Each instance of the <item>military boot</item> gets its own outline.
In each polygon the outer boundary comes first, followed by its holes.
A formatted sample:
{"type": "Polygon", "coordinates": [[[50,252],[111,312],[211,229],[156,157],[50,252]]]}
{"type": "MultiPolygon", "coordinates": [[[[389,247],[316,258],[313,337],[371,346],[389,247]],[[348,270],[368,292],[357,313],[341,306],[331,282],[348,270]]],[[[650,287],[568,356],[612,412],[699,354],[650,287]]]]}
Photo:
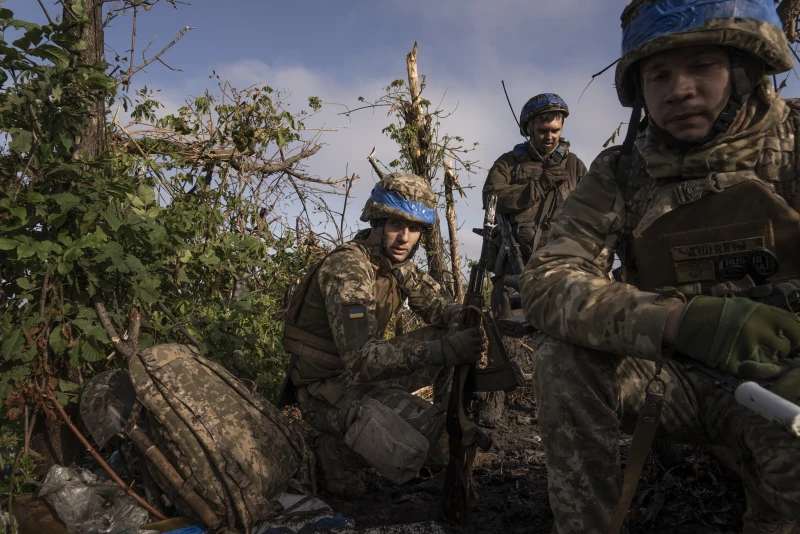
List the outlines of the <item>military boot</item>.
{"type": "Polygon", "coordinates": [[[362,495],[366,492],[365,467],[363,460],[346,446],[343,442],[334,436],[327,434],[322,434],[318,439],[315,451],[321,488],[327,493],[343,499],[350,499],[362,495]]]}

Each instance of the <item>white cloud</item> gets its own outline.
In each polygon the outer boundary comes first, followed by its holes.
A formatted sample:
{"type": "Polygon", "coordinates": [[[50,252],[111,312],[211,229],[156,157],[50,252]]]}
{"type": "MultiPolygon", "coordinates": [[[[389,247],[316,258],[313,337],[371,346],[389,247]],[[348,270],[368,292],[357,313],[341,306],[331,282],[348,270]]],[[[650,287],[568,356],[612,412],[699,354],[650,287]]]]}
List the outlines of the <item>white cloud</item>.
{"type": "MultiPolygon", "coordinates": [[[[356,80],[346,83],[323,76],[302,66],[294,66],[275,68],[257,60],[246,59],[217,69],[221,76],[239,86],[266,82],[274,88],[287,88],[287,100],[295,110],[303,106],[308,96],[319,96],[327,103],[323,111],[306,124],[311,127],[330,130],[321,136],[325,146],[308,164],[309,171],[314,175],[337,177],[349,172],[361,175],[361,182],[355,187],[350,216],[353,228],[357,226],[356,219],[374,181],[374,173],[365,158],[374,145],[379,158],[387,162],[396,157],[396,147],[380,131],[390,120],[383,108],[355,112],[349,118],[340,114],[346,104],[355,108],[358,96],[373,98],[382,94],[383,88],[392,77],[401,77],[404,72],[403,51],[398,51],[395,76],[371,80],[356,80]]],[[[479,240],[471,231],[471,227],[480,225],[482,218],[480,192],[486,172],[496,158],[521,140],[499,84],[494,79],[476,86],[469,86],[456,79],[439,78],[436,71],[426,72],[428,83],[425,95],[435,103],[443,99],[443,106],[454,111],[442,124],[441,132],[463,136],[467,144],[476,141],[480,144],[471,157],[478,160],[482,168],[475,175],[461,177],[464,184],[473,186],[459,205],[459,217],[462,227],[459,236],[469,256],[475,258],[479,249],[479,240]]],[[[547,73],[531,71],[517,75],[512,90],[515,94],[517,112],[525,97],[547,90],[557,90],[571,104],[572,114],[567,124],[566,134],[572,143],[573,149],[588,165],[600,149],[603,142],[626,114],[619,105],[607,78],[600,79],[579,102],[578,97],[588,78],[581,72],[547,73]],[[549,79],[551,83],[543,84],[541,79],[549,79]]],[[[424,57],[425,49],[419,52],[424,57]]]]}
{"type": "MultiPolygon", "coordinates": [[[[477,150],[470,156],[484,167],[472,176],[462,176],[462,183],[473,186],[459,205],[460,237],[470,258],[478,256],[479,240],[470,230],[482,222],[480,191],[488,168],[499,155],[522,141],[500,87],[500,78],[506,78],[517,113],[528,96],[547,91],[559,92],[569,104],[572,112],[565,131],[575,151],[588,165],[619,122],[627,119],[627,113],[619,106],[612,85],[611,71],[596,81],[579,102],[579,97],[592,72],[603,66],[590,63],[614,59],[616,39],[609,49],[588,46],[569,55],[562,52],[564,46],[594,23],[607,35],[616,31],[616,26],[605,28],[610,19],[616,21],[623,4],[616,0],[611,18],[608,3],[577,0],[532,3],[528,0],[411,2],[392,0],[391,7],[400,24],[417,23],[419,34],[429,39],[420,41],[419,65],[427,80],[426,97],[436,104],[443,98],[443,107],[454,113],[442,122],[441,132],[463,137],[467,143],[479,142],[477,150]],[[451,41],[442,37],[458,32],[451,41]]],[[[294,111],[305,107],[307,96],[318,96],[326,103],[321,112],[305,123],[310,127],[329,130],[322,134],[323,149],[308,162],[309,173],[325,177],[342,177],[346,172],[358,174],[362,179],[355,189],[349,216],[353,229],[376,176],[365,159],[373,145],[380,160],[387,162],[396,157],[396,146],[380,132],[390,121],[384,109],[362,110],[347,117],[339,114],[346,108],[358,106],[357,97],[377,98],[392,79],[405,77],[405,49],[397,49],[380,70],[352,73],[355,56],[341,58],[349,73],[312,68],[313,62],[276,66],[247,56],[230,63],[212,66],[222,77],[241,87],[264,82],[285,94],[294,111]]],[[[191,80],[165,94],[194,94],[206,83],[191,80]]]]}

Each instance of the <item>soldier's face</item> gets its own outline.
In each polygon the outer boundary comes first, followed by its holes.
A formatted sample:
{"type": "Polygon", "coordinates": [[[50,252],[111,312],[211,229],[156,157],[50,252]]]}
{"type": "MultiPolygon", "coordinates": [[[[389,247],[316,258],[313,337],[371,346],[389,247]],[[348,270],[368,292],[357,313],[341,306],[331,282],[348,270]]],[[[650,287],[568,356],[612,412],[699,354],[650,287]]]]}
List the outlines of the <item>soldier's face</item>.
{"type": "Polygon", "coordinates": [[[679,141],[688,142],[700,142],[708,136],[716,120],[727,104],[731,92],[729,56],[723,47],[698,46],[673,50],[657,54],[642,61],[640,71],[644,98],[649,116],[657,125],[679,141]]]}
{"type": "Polygon", "coordinates": [[[563,117],[558,117],[548,121],[541,118],[543,117],[534,117],[529,124],[528,130],[534,145],[539,152],[545,155],[550,153],[558,146],[560,139],[563,126],[563,117]]]}
{"type": "Polygon", "coordinates": [[[422,227],[421,225],[397,219],[388,219],[384,225],[383,230],[383,246],[385,255],[394,263],[399,263],[407,259],[419,240],[422,232],[422,227]]]}

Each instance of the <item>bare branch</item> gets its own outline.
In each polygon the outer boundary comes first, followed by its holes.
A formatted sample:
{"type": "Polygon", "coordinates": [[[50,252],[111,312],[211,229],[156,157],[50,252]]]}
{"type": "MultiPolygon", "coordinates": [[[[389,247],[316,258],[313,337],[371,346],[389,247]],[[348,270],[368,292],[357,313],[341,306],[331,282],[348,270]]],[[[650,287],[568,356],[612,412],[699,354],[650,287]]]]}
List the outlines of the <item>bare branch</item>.
{"type": "Polygon", "coordinates": [[[375,102],[377,103],[373,103],[355,108],[342,112],[338,113],[338,115],[350,116],[354,112],[367,109],[372,109],[380,107],[391,107],[393,104],[387,103],[375,102]]]}
{"type": "Polygon", "coordinates": [[[124,79],[125,79],[124,85],[128,85],[130,80],[133,76],[133,72],[135,48],[136,39],[137,21],[137,6],[135,3],[133,6],[132,22],[131,35],[131,42],[129,56],[128,69],[124,79]]]}
{"type": "Polygon", "coordinates": [[[374,146],[367,158],[369,162],[380,179],[383,179],[385,173],[379,168],[377,160],[374,158],[375,148],[374,146]]]}
{"type": "Polygon", "coordinates": [[[166,516],[153,506],[126,484],[91,444],[88,440],[73,423],[68,415],[56,398],[52,391],[48,391],[48,398],[65,424],[86,449],[89,453],[114,482],[128,495],[134,499],[140,505],[156,518],[160,520],[165,520],[166,516]]]}
{"type": "Polygon", "coordinates": [[[121,79],[121,83],[128,85],[132,77],[155,61],[156,61],[171,48],[177,44],[189,31],[193,29],[191,26],[186,25],[178,31],[175,37],[157,53],[149,59],[144,60],[142,64],[132,69],[129,68],[128,73],[121,79]]]}
{"type": "Polygon", "coordinates": [[[42,2],[42,0],[37,0],[37,4],[38,3],[46,18],[49,24],[51,25],[54,23],[53,20],[50,16],[46,8],[42,2]]]}

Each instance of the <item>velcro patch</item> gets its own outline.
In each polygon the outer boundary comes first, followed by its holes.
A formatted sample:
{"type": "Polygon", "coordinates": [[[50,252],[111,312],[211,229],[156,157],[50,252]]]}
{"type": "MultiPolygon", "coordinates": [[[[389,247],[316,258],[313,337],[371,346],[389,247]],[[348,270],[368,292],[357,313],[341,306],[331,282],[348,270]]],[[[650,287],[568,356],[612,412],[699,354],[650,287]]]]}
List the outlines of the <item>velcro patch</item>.
{"type": "Polygon", "coordinates": [[[345,311],[350,320],[363,319],[366,317],[367,310],[365,306],[361,304],[353,304],[345,308],[345,311]]]}

